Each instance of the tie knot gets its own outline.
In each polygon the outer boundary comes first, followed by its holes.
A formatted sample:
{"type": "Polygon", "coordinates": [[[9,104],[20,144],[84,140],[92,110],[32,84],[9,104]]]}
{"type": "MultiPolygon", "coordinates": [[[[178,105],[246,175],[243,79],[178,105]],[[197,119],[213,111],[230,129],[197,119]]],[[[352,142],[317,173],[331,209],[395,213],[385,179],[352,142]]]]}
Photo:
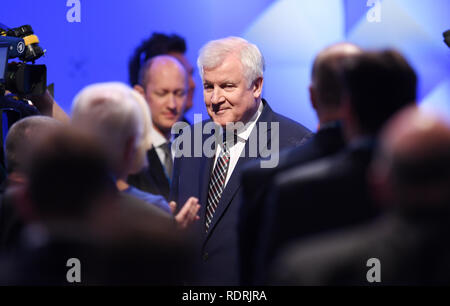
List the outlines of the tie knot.
{"type": "Polygon", "coordinates": [[[159,147],[163,150],[164,150],[165,153],[171,155],[170,152],[171,154],[171,142],[169,141],[167,142],[166,142],[160,145],[159,147]]]}
{"type": "Polygon", "coordinates": [[[228,132],[224,132],[222,135],[222,144],[224,148],[228,150],[228,148],[232,147],[233,145],[237,143],[237,136],[238,138],[236,131],[230,131],[228,132]]]}

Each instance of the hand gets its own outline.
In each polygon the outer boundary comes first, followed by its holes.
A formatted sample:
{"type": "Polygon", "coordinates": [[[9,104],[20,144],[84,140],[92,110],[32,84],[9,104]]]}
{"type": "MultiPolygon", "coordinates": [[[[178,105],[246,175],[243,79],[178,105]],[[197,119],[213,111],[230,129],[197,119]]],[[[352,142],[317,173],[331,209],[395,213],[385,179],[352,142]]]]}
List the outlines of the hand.
{"type": "Polygon", "coordinates": [[[25,95],[20,97],[31,101],[33,104],[41,113],[43,115],[51,116],[52,114],[52,106],[54,102],[53,98],[48,90],[46,90],[44,94],[38,95],[25,95]]]}
{"type": "MultiPolygon", "coordinates": [[[[197,214],[200,208],[200,206],[198,203],[198,199],[194,197],[190,197],[186,202],[182,208],[175,217],[175,219],[179,228],[184,229],[197,220],[201,219],[200,218],[197,214]]],[[[172,211],[172,213],[175,213],[176,208],[176,204],[173,200],[169,204],[169,205],[172,211]]]]}
{"type": "Polygon", "coordinates": [[[69,123],[69,117],[56,102],[48,90],[46,90],[44,94],[40,95],[27,95],[22,97],[29,100],[33,102],[33,104],[40,112],[43,115],[52,117],[64,123],[69,123]]]}

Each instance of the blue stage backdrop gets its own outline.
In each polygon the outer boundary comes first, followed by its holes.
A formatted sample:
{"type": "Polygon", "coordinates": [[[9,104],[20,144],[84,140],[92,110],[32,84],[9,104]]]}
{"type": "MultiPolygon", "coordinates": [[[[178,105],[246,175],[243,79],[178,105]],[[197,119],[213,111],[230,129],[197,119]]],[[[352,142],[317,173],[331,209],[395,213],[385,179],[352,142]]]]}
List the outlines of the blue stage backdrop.
{"type": "MultiPolygon", "coordinates": [[[[450,119],[450,49],[442,42],[442,32],[450,28],[450,0],[313,0],[309,1],[291,0],[137,0],[124,1],[102,0],[42,0],[38,1],[24,0],[19,1],[3,1],[0,22],[12,27],[28,24],[32,25],[47,52],[46,57],[37,62],[48,65],[48,83],[54,82],[56,99],[68,113],[74,95],[83,87],[94,82],[113,81],[127,82],[127,62],[134,48],[153,32],[177,33],[186,38],[188,45],[187,56],[194,65],[200,47],[209,40],[232,35],[242,36],[260,47],[266,59],[266,66],[264,97],[268,99],[275,110],[304,124],[312,130],[316,130],[317,120],[309,103],[308,90],[310,71],[314,56],[321,48],[338,41],[347,40],[368,48],[395,47],[405,54],[417,71],[420,78],[419,97],[421,105],[425,108],[437,111],[450,119]],[[80,22],[69,22],[66,15],[76,1],[80,3],[80,22]]],[[[202,113],[204,119],[207,115],[203,102],[200,77],[196,74],[197,90],[195,94],[195,104],[189,116],[192,121],[194,113],[202,113]]]]}

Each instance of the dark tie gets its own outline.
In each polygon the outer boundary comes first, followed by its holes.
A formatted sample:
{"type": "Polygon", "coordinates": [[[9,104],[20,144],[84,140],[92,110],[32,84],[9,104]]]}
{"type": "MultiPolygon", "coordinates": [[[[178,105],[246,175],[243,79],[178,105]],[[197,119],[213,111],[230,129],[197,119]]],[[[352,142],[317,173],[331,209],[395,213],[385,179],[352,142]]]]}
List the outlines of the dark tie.
{"type": "Polygon", "coordinates": [[[208,232],[210,225],[219,202],[224,188],[226,178],[230,160],[230,153],[226,142],[224,142],[222,150],[218,158],[211,177],[208,194],[206,212],[206,231],[208,232]]]}
{"type": "Polygon", "coordinates": [[[167,175],[170,181],[172,179],[172,175],[173,163],[171,151],[171,142],[167,142],[163,144],[159,147],[164,151],[165,155],[164,160],[164,167],[167,175]]]}

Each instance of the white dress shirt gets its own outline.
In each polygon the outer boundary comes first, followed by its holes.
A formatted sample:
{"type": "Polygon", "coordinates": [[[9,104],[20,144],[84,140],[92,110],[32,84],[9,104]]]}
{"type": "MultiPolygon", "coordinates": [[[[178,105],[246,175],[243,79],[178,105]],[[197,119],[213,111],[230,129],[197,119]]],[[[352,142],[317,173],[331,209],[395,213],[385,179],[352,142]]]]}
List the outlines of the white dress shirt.
{"type": "MultiPolygon", "coordinates": [[[[228,146],[230,153],[230,161],[226,177],[224,188],[228,182],[242,152],[245,147],[245,144],[249,137],[252,131],[255,126],[258,119],[262,112],[264,107],[262,101],[261,101],[259,106],[257,110],[250,120],[244,125],[242,129],[237,130],[237,140],[235,144],[231,146],[228,146]]],[[[216,149],[215,159],[213,167],[215,167],[218,158],[223,150],[222,145],[218,145],[216,149]]]]}

